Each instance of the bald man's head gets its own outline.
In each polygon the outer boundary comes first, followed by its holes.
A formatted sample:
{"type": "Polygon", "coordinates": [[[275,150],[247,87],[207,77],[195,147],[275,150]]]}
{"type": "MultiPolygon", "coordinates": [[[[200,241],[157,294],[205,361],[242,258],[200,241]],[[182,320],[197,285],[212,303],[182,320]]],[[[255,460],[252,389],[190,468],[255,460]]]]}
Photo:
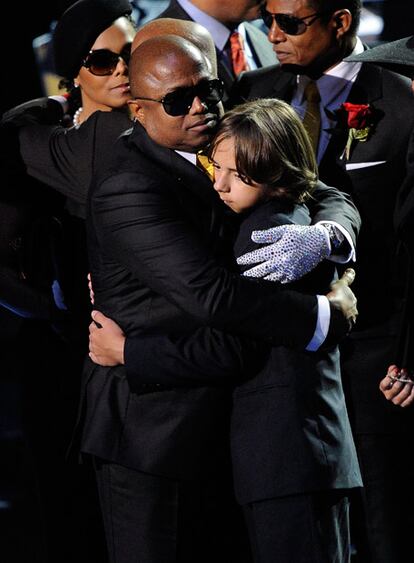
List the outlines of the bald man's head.
{"type": "Polygon", "coordinates": [[[195,22],[170,18],[160,18],[151,21],[145,24],[137,31],[131,47],[131,53],[143,43],[149,39],[156,37],[167,35],[175,35],[186,39],[194,44],[206,57],[211,64],[214,75],[217,76],[217,62],[215,45],[212,37],[209,31],[203,26],[195,22]]]}
{"type": "Polygon", "coordinates": [[[133,117],[143,126],[151,139],[162,146],[177,150],[195,152],[208,143],[217,124],[222,108],[220,101],[223,94],[223,85],[212,72],[211,66],[202,52],[190,40],[174,35],[164,35],[148,39],[134,49],[129,66],[130,87],[133,98],[129,103],[133,117]]]}
{"type": "Polygon", "coordinates": [[[129,73],[131,94],[135,97],[145,95],[148,89],[162,88],[163,83],[167,83],[179,71],[181,66],[185,64],[194,73],[204,70],[207,74],[211,74],[211,68],[206,58],[198,48],[190,41],[176,35],[160,35],[146,40],[135,48],[131,56],[129,67],[129,73]]]}

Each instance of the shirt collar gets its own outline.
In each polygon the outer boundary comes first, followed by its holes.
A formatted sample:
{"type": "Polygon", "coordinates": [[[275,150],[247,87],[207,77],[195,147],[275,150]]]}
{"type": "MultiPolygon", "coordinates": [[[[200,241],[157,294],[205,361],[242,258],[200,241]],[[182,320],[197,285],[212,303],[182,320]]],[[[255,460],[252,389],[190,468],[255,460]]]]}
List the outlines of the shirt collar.
{"type": "MultiPolygon", "coordinates": [[[[362,66],[362,62],[346,62],[342,60],[336,65],[327,71],[316,81],[321,98],[322,105],[328,109],[337,106],[337,100],[341,95],[345,89],[349,88],[355,81],[362,66]]],[[[310,79],[304,75],[298,75],[297,79],[298,87],[298,94],[303,104],[304,102],[304,91],[310,79]]],[[[350,55],[355,55],[363,52],[364,48],[361,40],[357,37],[356,43],[355,47],[350,55]]]]}
{"type": "Polygon", "coordinates": [[[212,35],[215,45],[220,51],[223,50],[231,31],[223,24],[208,14],[197,7],[188,0],[177,0],[177,1],[193,20],[207,28],[212,35]]]}
{"type": "MultiPolygon", "coordinates": [[[[217,49],[223,51],[231,33],[230,29],[216,19],[197,7],[188,0],[177,0],[178,4],[183,8],[194,21],[206,27],[212,36],[217,49]]],[[[237,28],[237,29],[244,39],[246,39],[245,29],[242,22],[237,28]]]]}
{"type": "Polygon", "coordinates": [[[183,151],[176,150],[175,152],[191,163],[196,166],[196,154],[183,151]]]}

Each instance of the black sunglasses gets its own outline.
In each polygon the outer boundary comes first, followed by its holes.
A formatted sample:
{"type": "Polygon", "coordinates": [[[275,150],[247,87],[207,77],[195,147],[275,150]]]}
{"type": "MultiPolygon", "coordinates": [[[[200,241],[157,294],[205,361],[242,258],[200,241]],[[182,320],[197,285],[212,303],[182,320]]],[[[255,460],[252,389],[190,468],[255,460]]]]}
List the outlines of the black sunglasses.
{"type": "Polygon", "coordinates": [[[301,18],[287,14],[279,13],[272,13],[266,10],[263,5],[261,8],[261,16],[265,25],[270,29],[275,20],[280,30],[289,35],[299,35],[304,33],[308,27],[312,25],[317,19],[329,12],[322,12],[311,14],[302,18],[301,18]],[[310,21],[306,22],[309,18],[313,18],[310,21]]]}
{"type": "Polygon", "coordinates": [[[199,97],[202,102],[209,108],[213,107],[219,103],[224,94],[224,83],[219,79],[214,79],[210,80],[204,80],[193,86],[184,88],[180,88],[167,94],[162,99],[156,99],[138,96],[133,99],[138,99],[156,102],[162,104],[166,113],[171,116],[182,116],[188,113],[194,101],[195,97],[199,97]]]}
{"type": "Polygon", "coordinates": [[[122,59],[127,66],[129,62],[131,51],[131,43],[127,43],[119,54],[115,53],[108,49],[103,49],[91,50],[81,64],[90,71],[93,75],[100,76],[107,76],[113,74],[120,59],[122,59]]]}

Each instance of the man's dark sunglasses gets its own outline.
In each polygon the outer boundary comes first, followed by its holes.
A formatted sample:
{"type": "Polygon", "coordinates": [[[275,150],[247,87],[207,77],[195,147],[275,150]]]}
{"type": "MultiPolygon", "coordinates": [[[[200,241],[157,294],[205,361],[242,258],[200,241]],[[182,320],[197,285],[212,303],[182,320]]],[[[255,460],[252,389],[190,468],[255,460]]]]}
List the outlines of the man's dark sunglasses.
{"type": "Polygon", "coordinates": [[[224,94],[224,83],[219,79],[213,79],[211,80],[204,80],[193,86],[184,88],[180,88],[167,94],[162,99],[156,99],[145,97],[134,97],[135,100],[139,99],[156,102],[162,104],[166,113],[171,116],[182,116],[188,113],[196,96],[209,108],[213,107],[219,103],[224,94]]]}
{"type": "Polygon", "coordinates": [[[312,25],[317,19],[329,12],[322,12],[311,14],[302,18],[300,18],[288,14],[278,13],[272,13],[266,10],[263,5],[261,8],[261,16],[265,24],[269,29],[272,27],[273,21],[276,21],[279,29],[288,35],[299,35],[304,33],[308,27],[312,25]]]}
{"type": "Polygon", "coordinates": [[[91,50],[83,61],[82,66],[86,67],[91,73],[97,76],[107,76],[113,74],[117,66],[120,59],[122,59],[127,66],[129,62],[131,51],[131,43],[127,43],[119,54],[113,52],[108,49],[103,49],[91,50]]]}

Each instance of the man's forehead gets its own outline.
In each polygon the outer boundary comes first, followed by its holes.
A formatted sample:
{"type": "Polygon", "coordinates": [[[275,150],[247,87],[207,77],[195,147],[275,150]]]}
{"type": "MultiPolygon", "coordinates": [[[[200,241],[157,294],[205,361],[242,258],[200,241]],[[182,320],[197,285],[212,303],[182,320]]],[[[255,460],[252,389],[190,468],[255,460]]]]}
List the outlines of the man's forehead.
{"type": "Polygon", "coordinates": [[[215,77],[206,69],[195,69],[194,72],[185,72],[179,73],[171,72],[171,69],[167,69],[166,74],[160,74],[153,72],[146,75],[145,82],[147,87],[155,89],[163,95],[176,90],[193,86],[203,81],[210,80],[215,77]]]}
{"type": "Polygon", "coordinates": [[[290,13],[296,12],[302,8],[308,8],[308,0],[266,0],[265,5],[266,9],[271,12],[290,13]]]}
{"type": "Polygon", "coordinates": [[[199,50],[191,52],[176,52],[174,51],[161,53],[146,64],[143,68],[143,75],[152,79],[166,81],[174,80],[174,78],[181,80],[186,77],[190,79],[197,75],[204,74],[211,74],[211,67],[206,58],[199,50]]]}

